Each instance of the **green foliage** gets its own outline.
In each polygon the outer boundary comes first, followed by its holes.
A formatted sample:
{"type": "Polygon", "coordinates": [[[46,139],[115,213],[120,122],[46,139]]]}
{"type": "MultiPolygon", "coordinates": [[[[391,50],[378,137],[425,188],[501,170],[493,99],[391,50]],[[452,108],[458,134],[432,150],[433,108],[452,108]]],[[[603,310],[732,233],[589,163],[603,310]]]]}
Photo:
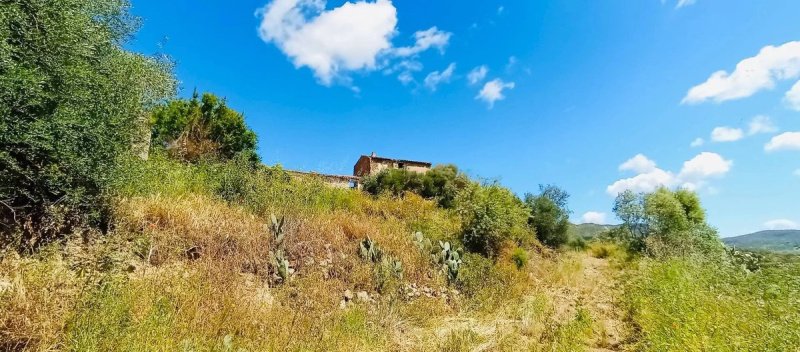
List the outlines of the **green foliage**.
{"type": "Polygon", "coordinates": [[[747,271],[736,265],[730,265],[722,261],[699,260],[675,257],[664,261],[645,260],[638,271],[625,280],[625,296],[632,318],[638,329],[639,341],[633,350],[650,351],[788,351],[800,346],[800,307],[796,300],[800,295],[800,264],[785,261],[762,265],[762,269],[756,272],[747,271]]]}
{"type": "Polygon", "coordinates": [[[194,162],[206,157],[217,157],[224,160],[233,158],[239,154],[245,154],[247,158],[255,162],[258,158],[255,151],[257,140],[256,135],[245,123],[243,115],[229,108],[224,100],[210,93],[204,93],[200,100],[196,92],[190,100],[177,99],[155,109],[151,117],[153,147],[164,147],[174,156],[180,159],[194,162]]]}
{"type": "Polygon", "coordinates": [[[523,248],[515,248],[511,255],[511,259],[515,266],[520,270],[527,266],[529,260],[529,256],[528,251],[523,248]]]}
{"type": "Polygon", "coordinates": [[[369,261],[373,263],[380,263],[383,258],[383,250],[370,238],[368,237],[359,243],[359,249],[358,253],[362,259],[369,261]]]}
{"type": "Polygon", "coordinates": [[[531,211],[528,221],[529,225],[533,228],[539,241],[548,246],[556,248],[567,243],[568,239],[569,223],[569,219],[570,211],[567,206],[569,196],[566,192],[555,186],[551,185],[540,185],[540,191],[539,195],[526,194],[525,199],[525,203],[531,211]]]}
{"type": "Polygon", "coordinates": [[[140,145],[148,108],[172,94],[175,86],[169,62],[126,51],[123,44],[136,30],[136,21],[128,12],[128,2],[123,0],[13,0],[0,2],[0,180],[0,224],[0,246],[11,246],[20,249],[33,249],[86,222],[103,227],[108,219],[104,194],[108,189],[109,176],[117,166],[120,156],[131,155],[134,145],[140,145]]]}
{"type": "Polygon", "coordinates": [[[455,165],[437,165],[427,172],[423,174],[401,169],[386,169],[374,176],[365,177],[363,190],[374,195],[386,193],[401,197],[405,192],[412,192],[428,199],[435,199],[443,208],[452,208],[456,197],[459,191],[471,183],[467,176],[460,172],[455,165]]]}
{"type": "Polygon", "coordinates": [[[270,271],[273,275],[273,280],[280,283],[288,281],[294,272],[286,255],[284,242],[285,236],[283,229],[285,217],[281,217],[279,221],[274,214],[271,214],[269,229],[272,236],[270,243],[271,248],[269,253],[270,259],[270,271]]]}
{"type": "Polygon", "coordinates": [[[358,253],[361,258],[375,265],[373,269],[373,277],[375,278],[376,288],[379,292],[383,292],[394,283],[403,278],[403,266],[400,260],[390,255],[385,255],[383,249],[373,240],[369,236],[359,243],[358,253]]]}
{"type": "Polygon", "coordinates": [[[624,221],[623,225],[611,232],[621,238],[633,251],[643,251],[653,256],[690,255],[694,254],[709,255],[722,255],[723,247],[715,230],[705,223],[705,213],[696,194],[687,190],[671,191],[665,188],[661,188],[652,193],[646,194],[635,194],[629,191],[623,192],[616,198],[614,210],[618,217],[624,221]]]}
{"type": "Polygon", "coordinates": [[[440,252],[434,254],[435,262],[441,265],[442,270],[447,276],[448,282],[456,282],[462,262],[461,258],[463,251],[459,248],[455,248],[448,242],[439,241],[440,252]]]}
{"type": "Polygon", "coordinates": [[[529,210],[521,200],[509,190],[496,184],[481,185],[472,184],[460,192],[455,201],[456,209],[462,220],[463,228],[462,238],[463,242],[470,250],[490,256],[497,254],[504,241],[524,241],[527,237],[531,237],[531,233],[527,228],[527,222],[529,210]]]}
{"type": "Polygon", "coordinates": [[[575,250],[580,250],[578,251],[585,250],[587,247],[587,241],[582,237],[571,237],[567,243],[567,245],[570,249],[575,250]]]}

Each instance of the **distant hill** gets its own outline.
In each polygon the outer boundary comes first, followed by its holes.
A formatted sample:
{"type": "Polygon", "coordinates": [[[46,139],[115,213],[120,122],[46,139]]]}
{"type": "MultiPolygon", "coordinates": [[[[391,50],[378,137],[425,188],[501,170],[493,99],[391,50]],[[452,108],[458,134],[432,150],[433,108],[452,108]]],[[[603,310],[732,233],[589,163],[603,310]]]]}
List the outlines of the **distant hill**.
{"type": "Polygon", "coordinates": [[[581,237],[585,239],[589,239],[608,231],[619,226],[620,225],[604,225],[589,223],[583,224],[570,224],[569,234],[575,237],[581,237]]]}
{"type": "Polygon", "coordinates": [[[768,230],[735,237],[723,238],[722,241],[728,246],[751,250],[762,250],[780,252],[796,252],[800,253],[800,230],[768,230]]]}

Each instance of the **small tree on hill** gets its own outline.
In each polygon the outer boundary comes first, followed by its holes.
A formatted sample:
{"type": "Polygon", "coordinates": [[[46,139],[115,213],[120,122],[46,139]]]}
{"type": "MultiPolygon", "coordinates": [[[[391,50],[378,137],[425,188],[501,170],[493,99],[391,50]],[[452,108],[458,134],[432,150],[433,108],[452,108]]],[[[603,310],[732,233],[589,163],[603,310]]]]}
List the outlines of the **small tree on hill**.
{"type": "Polygon", "coordinates": [[[229,108],[223,100],[210,93],[204,93],[201,99],[196,92],[190,100],[178,99],[156,109],[152,115],[151,120],[153,134],[152,138],[155,148],[165,147],[172,156],[180,159],[193,162],[205,157],[215,157],[225,160],[231,159],[238,154],[244,154],[253,161],[259,160],[255,150],[257,142],[256,134],[245,124],[243,115],[229,108]]]}
{"type": "Polygon", "coordinates": [[[537,238],[545,245],[555,248],[567,243],[568,239],[569,219],[570,211],[567,204],[569,197],[568,193],[554,185],[540,185],[540,191],[538,195],[526,194],[525,198],[525,202],[530,210],[530,215],[528,219],[528,224],[535,230],[537,238]]]}
{"type": "Polygon", "coordinates": [[[682,190],[672,191],[665,188],[661,188],[651,193],[636,194],[630,191],[623,192],[616,198],[614,212],[623,222],[620,232],[632,250],[641,251],[657,256],[682,255],[695,253],[710,254],[720,253],[723,247],[715,230],[705,222],[705,212],[696,193],[688,190],[682,190]]]}

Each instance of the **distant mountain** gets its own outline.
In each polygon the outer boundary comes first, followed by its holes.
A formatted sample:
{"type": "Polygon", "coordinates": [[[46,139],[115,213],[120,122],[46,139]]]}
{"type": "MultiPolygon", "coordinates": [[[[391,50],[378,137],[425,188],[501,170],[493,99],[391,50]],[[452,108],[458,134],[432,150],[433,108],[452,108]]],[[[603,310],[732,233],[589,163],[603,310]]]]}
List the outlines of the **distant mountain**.
{"type": "Polygon", "coordinates": [[[583,224],[570,224],[569,234],[575,237],[581,237],[585,239],[589,239],[597,236],[619,226],[620,225],[604,225],[589,223],[583,224]]]}
{"type": "Polygon", "coordinates": [[[800,253],[800,230],[768,230],[735,237],[723,238],[722,240],[727,246],[751,250],[762,250],[780,252],[795,252],[800,253]]]}

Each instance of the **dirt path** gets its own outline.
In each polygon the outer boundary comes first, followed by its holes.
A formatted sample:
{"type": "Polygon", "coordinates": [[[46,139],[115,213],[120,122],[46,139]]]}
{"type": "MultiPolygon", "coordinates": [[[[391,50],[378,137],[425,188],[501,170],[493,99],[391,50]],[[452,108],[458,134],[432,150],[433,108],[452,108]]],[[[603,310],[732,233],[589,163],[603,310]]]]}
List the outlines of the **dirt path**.
{"type": "Polygon", "coordinates": [[[590,351],[622,351],[623,343],[629,332],[620,306],[621,289],[618,280],[619,272],[610,267],[609,261],[605,259],[595,258],[585,253],[581,257],[582,268],[580,283],[577,288],[581,300],[590,313],[595,324],[593,338],[589,343],[590,351]]]}
{"type": "Polygon", "coordinates": [[[426,329],[414,329],[398,336],[400,351],[413,350],[414,346],[431,345],[433,341],[450,341],[456,336],[469,340],[454,343],[463,343],[463,347],[451,349],[476,352],[500,350],[565,351],[583,350],[590,351],[626,351],[625,342],[629,332],[619,301],[622,292],[619,283],[620,271],[612,267],[607,259],[594,258],[587,252],[570,252],[561,254],[556,260],[544,259],[532,264],[531,278],[533,290],[516,305],[481,316],[465,315],[445,318],[436,326],[426,329]],[[590,317],[585,324],[580,320],[581,311],[590,317]]]}

